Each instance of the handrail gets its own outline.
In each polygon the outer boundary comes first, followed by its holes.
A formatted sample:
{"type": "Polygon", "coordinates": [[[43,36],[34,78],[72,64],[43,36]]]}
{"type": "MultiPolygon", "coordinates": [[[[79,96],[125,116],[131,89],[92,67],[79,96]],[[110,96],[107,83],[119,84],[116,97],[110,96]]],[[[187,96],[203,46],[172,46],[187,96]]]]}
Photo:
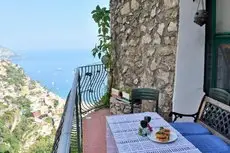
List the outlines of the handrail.
{"type": "Polygon", "coordinates": [[[72,123],[74,116],[73,117],[75,106],[75,100],[78,100],[77,95],[77,87],[76,89],[78,83],[77,83],[79,75],[78,76],[78,72],[79,71],[75,72],[75,77],[73,83],[72,88],[70,92],[66,101],[64,112],[59,127],[61,127],[60,135],[59,136],[56,134],[55,142],[57,141],[58,144],[54,144],[58,148],[53,147],[53,153],[69,153],[70,151],[70,141],[72,129],[72,123]]]}
{"type": "Polygon", "coordinates": [[[106,78],[107,80],[107,72],[103,64],[99,64],[95,65],[91,65],[79,67],[76,70],[74,79],[71,90],[67,98],[64,110],[55,138],[52,153],[82,153],[82,117],[87,114],[87,112],[91,111],[102,106],[101,99],[105,92],[103,88],[103,83],[107,83],[106,78]]]}
{"type": "Polygon", "coordinates": [[[69,153],[70,151],[70,142],[72,127],[73,116],[75,107],[75,100],[79,100],[78,99],[76,92],[77,94],[77,88],[75,88],[79,85],[77,85],[78,75],[76,71],[74,82],[72,86],[72,88],[68,102],[66,113],[64,117],[65,124],[64,122],[63,127],[61,134],[62,132],[59,142],[59,146],[57,152],[58,153],[69,153]]]}

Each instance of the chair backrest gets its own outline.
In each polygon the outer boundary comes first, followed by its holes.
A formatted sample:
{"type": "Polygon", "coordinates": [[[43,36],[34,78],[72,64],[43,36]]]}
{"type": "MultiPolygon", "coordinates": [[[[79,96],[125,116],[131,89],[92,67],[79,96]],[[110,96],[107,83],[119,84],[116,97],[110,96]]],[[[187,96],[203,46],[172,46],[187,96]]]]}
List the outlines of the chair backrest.
{"type": "Polygon", "coordinates": [[[224,103],[225,104],[230,105],[230,93],[229,93],[226,91],[222,89],[216,88],[211,88],[209,92],[209,97],[210,97],[216,100],[224,103]]]}
{"type": "Polygon", "coordinates": [[[155,89],[147,88],[134,88],[136,89],[132,89],[131,94],[131,99],[132,101],[139,100],[153,100],[158,101],[159,97],[159,91],[155,89]]]}
{"type": "MultiPolygon", "coordinates": [[[[136,102],[142,100],[152,100],[156,101],[156,112],[158,112],[158,105],[159,95],[159,91],[155,89],[149,88],[134,88],[136,89],[132,89],[131,94],[131,101],[132,105],[136,102]]],[[[133,106],[132,107],[133,109],[133,106]]]]}
{"type": "Polygon", "coordinates": [[[199,109],[199,113],[197,122],[201,124],[207,128],[214,134],[220,137],[228,143],[230,144],[230,106],[225,104],[224,103],[212,98],[205,96],[201,104],[199,109]]]}

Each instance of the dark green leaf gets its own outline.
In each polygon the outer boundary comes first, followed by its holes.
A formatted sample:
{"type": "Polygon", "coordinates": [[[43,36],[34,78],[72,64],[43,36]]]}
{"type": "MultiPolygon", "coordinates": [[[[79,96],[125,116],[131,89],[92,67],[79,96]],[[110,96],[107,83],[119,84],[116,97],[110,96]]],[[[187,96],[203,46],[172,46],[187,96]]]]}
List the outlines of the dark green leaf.
{"type": "Polygon", "coordinates": [[[110,27],[110,24],[107,22],[105,23],[106,27],[110,27]]]}
{"type": "Polygon", "coordinates": [[[100,60],[101,56],[101,53],[98,53],[98,57],[100,60]]]}
{"type": "Polygon", "coordinates": [[[96,10],[100,11],[99,10],[101,9],[99,5],[97,5],[96,8],[96,10]]]}
{"type": "Polygon", "coordinates": [[[103,42],[104,41],[100,40],[100,45],[98,46],[101,46],[103,42]]]}
{"type": "Polygon", "coordinates": [[[96,13],[96,10],[94,10],[90,13],[92,14],[96,13]]]}

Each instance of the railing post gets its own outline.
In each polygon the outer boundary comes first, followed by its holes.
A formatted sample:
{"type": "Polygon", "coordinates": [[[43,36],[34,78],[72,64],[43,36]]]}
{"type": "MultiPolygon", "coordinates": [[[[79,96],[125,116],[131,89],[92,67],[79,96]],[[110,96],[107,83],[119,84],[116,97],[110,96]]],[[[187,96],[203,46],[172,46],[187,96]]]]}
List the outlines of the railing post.
{"type": "Polygon", "coordinates": [[[81,77],[79,73],[80,73],[78,69],[78,88],[77,93],[78,91],[78,98],[79,108],[80,116],[79,114],[80,118],[80,130],[81,138],[80,136],[81,140],[80,142],[81,146],[80,144],[81,149],[81,153],[83,150],[82,151],[83,148],[83,144],[82,140],[83,136],[83,131],[82,126],[83,128],[82,123],[82,114],[81,101],[82,103],[81,94],[81,89],[80,91],[81,87],[81,77]]]}
{"type": "Polygon", "coordinates": [[[79,95],[80,91],[79,93],[80,89],[79,76],[79,72],[77,68],[76,76],[77,74],[77,81],[76,79],[77,83],[76,90],[76,96],[75,103],[76,111],[75,109],[76,113],[76,120],[77,136],[77,143],[78,149],[77,147],[78,153],[81,153],[81,139],[80,124],[79,126],[80,121],[79,116],[80,118],[81,114],[79,110],[79,102],[80,98],[79,95]]]}

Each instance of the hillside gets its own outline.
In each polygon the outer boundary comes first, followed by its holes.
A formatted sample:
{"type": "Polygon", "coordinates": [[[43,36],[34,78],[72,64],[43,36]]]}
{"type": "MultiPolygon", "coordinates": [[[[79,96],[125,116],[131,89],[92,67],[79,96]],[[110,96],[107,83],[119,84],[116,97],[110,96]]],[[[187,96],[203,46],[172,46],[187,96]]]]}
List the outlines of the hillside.
{"type": "Polygon", "coordinates": [[[55,132],[60,120],[64,105],[65,101],[53,93],[49,91],[43,87],[37,82],[32,80],[27,76],[25,74],[22,68],[8,61],[4,60],[0,60],[0,153],[43,153],[47,153],[51,151],[55,132]]]}
{"type": "Polygon", "coordinates": [[[12,51],[9,49],[2,46],[0,46],[0,59],[8,59],[15,56],[17,55],[12,51]]]}

